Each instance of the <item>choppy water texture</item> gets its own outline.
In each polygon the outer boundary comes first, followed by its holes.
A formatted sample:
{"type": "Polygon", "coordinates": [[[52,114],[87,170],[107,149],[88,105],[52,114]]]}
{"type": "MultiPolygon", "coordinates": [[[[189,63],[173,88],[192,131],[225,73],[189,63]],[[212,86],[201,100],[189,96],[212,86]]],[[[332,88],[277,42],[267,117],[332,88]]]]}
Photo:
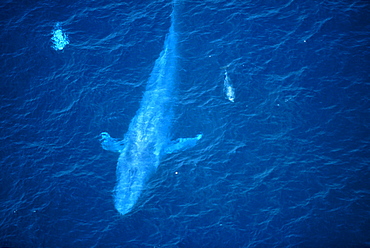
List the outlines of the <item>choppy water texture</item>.
{"type": "Polygon", "coordinates": [[[141,196],[138,205],[130,214],[122,216],[115,210],[112,196],[116,178],[115,171],[118,154],[110,153],[100,147],[99,134],[106,130],[114,137],[122,137],[138,108],[152,68],[162,49],[170,23],[171,3],[166,1],[22,1],[9,0],[1,3],[1,117],[0,246],[15,247],[363,247],[370,246],[369,95],[370,7],[367,1],[182,1],[178,18],[179,40],[179,62],[178,102],[174,108],[173,138],[190,137],[203,132],[203,137],[197,146],[183,152],[166,156],[141,196]],[[59,22],[70,43],[59,51],[53,50],[52,31],[59,22]],[[224,88],[224,66],[236,92],[234,103],[225,98],[224,88]]]}

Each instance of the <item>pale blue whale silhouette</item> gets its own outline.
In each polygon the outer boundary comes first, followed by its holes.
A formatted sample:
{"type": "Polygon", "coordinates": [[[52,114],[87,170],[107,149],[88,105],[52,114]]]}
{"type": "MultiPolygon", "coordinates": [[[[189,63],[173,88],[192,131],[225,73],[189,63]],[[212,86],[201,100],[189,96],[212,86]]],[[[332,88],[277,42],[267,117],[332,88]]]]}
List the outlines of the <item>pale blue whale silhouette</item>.
{"type": "Polygon", "coordinates": [[[159,57],[156,61],[147,84],[145,93],[135,117],[132,119],[127,132],[122,140],[112,138],[106,131],[101,134],[102,142],[102,147],[107,150],[119,152],[116,174],[117,174],[117,183],[114,190],[114,198],[115,208],[123,215],[132,210],[148,180],[156,170],[161,160],[164,155],[194,146],[202,137],[202,133],[193,138],[181,138],[174,141],[170,141],[170,131],[173,115],[173,105],[175,101],[174,93],[177,79],[176,75],[177,67],[177,35],[175,31],[175,10],[173,10],[171,17],[171,26],[168,34],[165,40],[164,48],[159,57]]]}

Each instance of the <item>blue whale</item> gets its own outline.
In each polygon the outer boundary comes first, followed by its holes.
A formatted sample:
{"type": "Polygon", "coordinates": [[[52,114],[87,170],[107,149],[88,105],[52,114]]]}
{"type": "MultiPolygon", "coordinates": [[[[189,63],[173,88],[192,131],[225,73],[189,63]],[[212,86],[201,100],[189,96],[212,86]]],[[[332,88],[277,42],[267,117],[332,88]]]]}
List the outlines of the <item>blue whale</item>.
{"type": "Polygon", "coordinates": [[[174,92],[176,86],[177,58],[177,42],[178,38],[175,29],[175,5],[171,17],[171,26],[165,40],[164,47],[159,57],[156,61],[148,81],[144,95],[139,108],[134,118],[132,119],[127,132],[124,136],[123,140],[113,138],[106,132],[101,133],[101,142],[104,149],[120,153],[117,164],[116,175],[117,173],[117,182],[114,191],[114,201],[115,207],[119,213],[123,215],[128,213],[133,209],[147,182],[154,173],[159,165],[162,158],[167,154],[192,147],[202,138],[202,134],[198,134],[196,137],[188,138],[181,138],[171,141],[170,132],[173,116],[173,106],[175,101],[174,92]]]}

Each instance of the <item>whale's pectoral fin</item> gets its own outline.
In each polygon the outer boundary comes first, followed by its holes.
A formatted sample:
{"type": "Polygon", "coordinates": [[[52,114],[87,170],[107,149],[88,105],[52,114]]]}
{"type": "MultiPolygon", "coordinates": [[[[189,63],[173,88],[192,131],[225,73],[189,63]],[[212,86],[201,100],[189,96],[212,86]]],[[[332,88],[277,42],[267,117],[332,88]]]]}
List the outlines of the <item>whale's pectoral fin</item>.
{"type": "Polygon", "coordinates": [[[190,148],[196,145],[197,141],[201,139],[203,135],[202,134],[198,134],[196,137],[192,138],[180,138],[174,141],[165,149],[165,153],[169,154],[175,152],[189,148],[190,148]]]}
{"type": "Polygon", "coordinates": [[[118,138],[113,138],[106,132],[102,132],[101,135],[101,144],[103,149],[110,151],[117,152],[121,152],[123,148],[123,140],[117,139],[118,138]]]}

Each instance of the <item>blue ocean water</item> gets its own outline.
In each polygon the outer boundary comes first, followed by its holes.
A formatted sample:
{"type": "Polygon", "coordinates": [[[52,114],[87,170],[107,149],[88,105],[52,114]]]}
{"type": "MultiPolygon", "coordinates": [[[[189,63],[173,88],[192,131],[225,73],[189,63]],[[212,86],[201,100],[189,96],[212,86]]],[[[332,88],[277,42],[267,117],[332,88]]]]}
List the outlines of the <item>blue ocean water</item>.
{"type": "Polygon", "coordinates": [[[179,62],[178,103],[174,107],[173,138],[191,137],[201,132],[203,137],[196,147],[166,156],[144,191],[135,209],[123,217],[115,210],[112,196],[116,178],[115,172],[118,155],[102,150],[98,135],[106,130],[114,137],[122,137],[138,108],[155,61],[159,56],[170,25],[171,1],[8,1],[1,2],[1,109],[0,246],[5,247],[370,247],[370,133],[370,77],[370,4],[366,1],[217,1],[181,1],[177,20],[179,31],[179,62]],[[52,33],[56,23],[60,23],[70,43],[58,52],[53,48],[52,33]],[[224,66],[235,89],[235,102],[226,99],[223,90],[224,66]]]}

